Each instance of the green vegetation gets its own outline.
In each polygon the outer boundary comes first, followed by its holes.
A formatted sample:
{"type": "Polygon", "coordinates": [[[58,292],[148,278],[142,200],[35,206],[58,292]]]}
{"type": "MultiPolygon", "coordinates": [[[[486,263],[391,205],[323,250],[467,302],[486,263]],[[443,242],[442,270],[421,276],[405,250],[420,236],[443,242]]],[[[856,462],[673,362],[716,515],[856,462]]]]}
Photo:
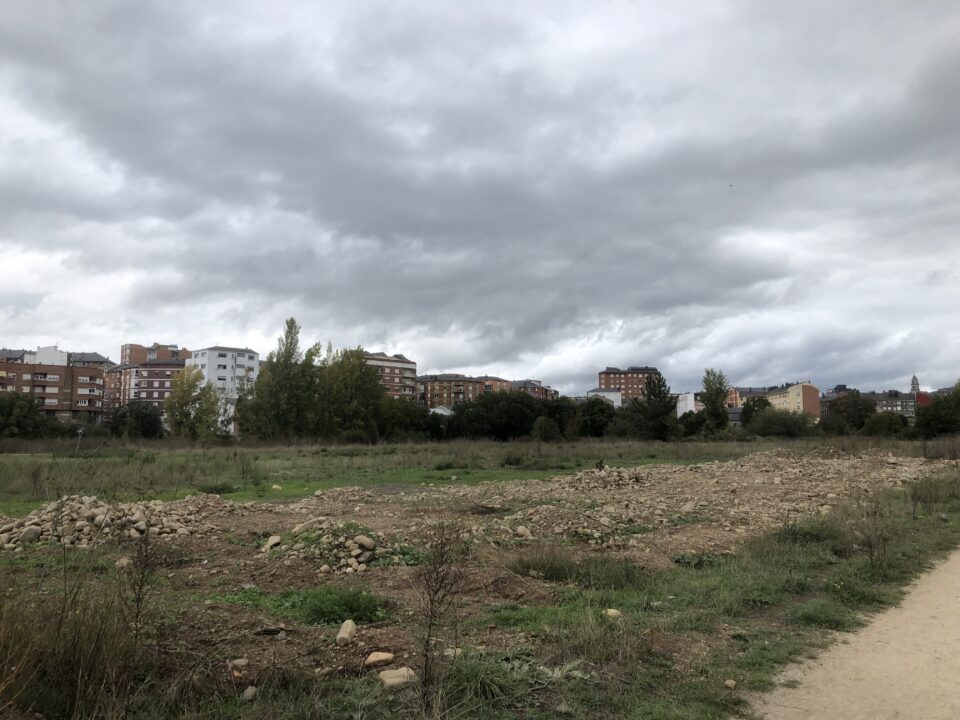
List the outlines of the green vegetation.
{"type": "Polygon", "coordinates": [[[230,603],[258,609],[271,614],[292,619],[305,624],[337,624],[349,619],[367,623],[383,620],[387,614],[383,601],[368,591],[327,586],[303,590],[291,590],[270,594],[254,589],[218,596],[219,600],[230,603]]]}

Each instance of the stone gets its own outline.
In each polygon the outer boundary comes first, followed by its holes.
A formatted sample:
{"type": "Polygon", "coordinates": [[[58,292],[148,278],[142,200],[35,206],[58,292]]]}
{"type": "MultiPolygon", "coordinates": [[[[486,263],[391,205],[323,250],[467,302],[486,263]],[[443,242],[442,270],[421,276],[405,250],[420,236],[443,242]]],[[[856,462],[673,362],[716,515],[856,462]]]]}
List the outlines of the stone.
{"type": "Polygon", "coordinates": [[[241,695],[241,702],[252,702],[256,698],[258,691],[257,687],[251,685],[246,688],[241,695]]]}
{"type": "Polygon", "coordinates": [[[281,490],[283,489],[282,486],[281,486],[277,484],[273,484],[271,487],[272,490],[281,490]]]}
{"type": "Polygon", "coordinates": [[[521,539],[532,539],[532,535],[531,531],[527,527],[523,525],[518,525],[514,532],[517,537],[521,539]]]}
{"type": "Polygon", "coordinates": [[[336,646],[341,647],[351,644],[355,638],[357,628],[355,622],[349,619],[343,622],[336,637],[336,646]]]}
{"type": "Polygon", "coordinates": [[[331,572],[331,567],[327,564],[323,564],[319,569],[320,574],[321,573],[326,574],[331,572]]]}
{"type": "Polygon", "coordinates": [[[241,670],[249,665],[249,660],[246,658],[239,658],[228,661],[227,664],[228,670],[232,671],[241,670]]]}
{"type": "Polygon", "coordinates": [[[262,548],[263,552],[268,552],[275,547],[279,546],[282,542],[282,537],[278,535],[271,535],[268,539],[262,548]]]}
{"type": "Polygon", "coordinates": [[[405,685],[415,681],[417,677],[414,671],[409,667],[405,666],[400,668],[381,671],[378,675],[380,681],[384,689],[391,689],[405,685]]]}
{"type": "Polygon", "coordinates": [[[617,609],[609,608],[604,611],[604,616],[611,619],[619,619],[623,617],[623,612],[617,609]]]}
{"type": "Polygon", "coordinates": [[[394,660],[394,654],[387,652],[373,652],[364,660],[363,665],[364,668],[371,668],[391,664],[394,660]]]}
{"type": "Polygon", "coordinates": [[[372,539],[365,535],[360,534],[356,536],[353,540],[355,544],[364,550],[371,551],[376,547],[375,543],[372,539]]]}
{"type": "Polygon", "coordinates": [[[124,556],[116,560],[115,565],[115,569],[119,571],[123,571],[127,570],[131,568],[133,563],[130,557],[124,556]]]}
{"type": "Polygon", "coordinates": [[[680,511],[682,513],[690,513],[694,512],[697,506],[696,501],[690,501],[681,506],[680,511]]]}
{"type": "Polygon", "coordinates": [[[24,545],[30,543],[38,539],[42,532],[41,528],[35,525],[24,528],[19,537],[19,544],[24,545]]]}
{"type": "Polygon", "coordinates": [[[294,536],[298,536],[314,528],[323,522],[325,518],[313,518],[297,525],[292,529],[292,533],[294,536]]]}
{"type": "Polygon", "coordinates": [[[737,684],[737,682],[733,679],[727,679],[724,683],[725,688],[729,689],[731,690],[736,688],[737,684]]]}

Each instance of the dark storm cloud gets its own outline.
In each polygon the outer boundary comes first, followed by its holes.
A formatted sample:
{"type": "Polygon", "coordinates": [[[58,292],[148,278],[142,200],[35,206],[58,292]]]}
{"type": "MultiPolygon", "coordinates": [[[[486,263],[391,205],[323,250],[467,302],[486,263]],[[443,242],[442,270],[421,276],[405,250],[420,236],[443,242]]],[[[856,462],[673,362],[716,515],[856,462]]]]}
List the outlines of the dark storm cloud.
{"type": "Polygon", "coordinates": [[[960,97],[951,89],[960,71],[960,12],[949,3],[842,2],[787,9],[759,3],[663,12],[619,2],[587,12],[564,4],[496,11],[438,4],[418,7],[285,4],[283,12],[252,4],[10,2],[0,9],[0,86],[10,91],[5,115],[21,145],[0,147],[9,156],[43,150],[43,161],[0,175],[0,246],[59,254],[65,274],[115,278],[109,309],[125,332],[152,337],[169,332],[192,344],[236,333],[269,339],[287,313],[298,316],[311,338],[388,346],[417,356],[423,369],[483,368],[543,378],[572,392],[594,385],[596,369],[607,364],[657,363],[678,390],[695,386],[704,365],[722,365],[734,381],[765,383],[808,376],[816,382],[899,383],[916,369],[942,385],[957,374],[959,340],[945,309],[960,299],[948,273],[957,260],[960,97]]]}

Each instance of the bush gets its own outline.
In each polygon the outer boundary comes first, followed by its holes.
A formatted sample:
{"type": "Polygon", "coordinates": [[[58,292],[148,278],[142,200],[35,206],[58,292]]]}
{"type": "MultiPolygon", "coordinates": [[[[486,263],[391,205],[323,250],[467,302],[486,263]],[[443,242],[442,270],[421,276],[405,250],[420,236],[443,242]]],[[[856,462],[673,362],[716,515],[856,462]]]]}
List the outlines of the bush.
{"type": "Polygon", "coordinates": [[[906,418],[897,414],[884,412],[869,416],[865,421],[863,427],[864,434],[875,437],[888,437],[897,435],[903,432],[907,426],[906,418]]]}
{"type": "Polygon", "coordinates": [[[359,622],[373,622],[383,619],[387,614],[381,600],[370,592],[352,589],[323,586],[315,589],[285,591],[275,594],[268,594],[258,590],[246,590],[220,597],[227,602],[257,608],[278,615],[291,618],[306,624],[337,624],[349,619],[359,622]]]}
{"type": "Polygon", "coordinates": [[[798,413],[785,410],[768,409],[759,413],[755,416],[747,429],[754,434],[764,437],[799,437],[810,433],[813,427],[813,418],[805,413],[798,413]]]}

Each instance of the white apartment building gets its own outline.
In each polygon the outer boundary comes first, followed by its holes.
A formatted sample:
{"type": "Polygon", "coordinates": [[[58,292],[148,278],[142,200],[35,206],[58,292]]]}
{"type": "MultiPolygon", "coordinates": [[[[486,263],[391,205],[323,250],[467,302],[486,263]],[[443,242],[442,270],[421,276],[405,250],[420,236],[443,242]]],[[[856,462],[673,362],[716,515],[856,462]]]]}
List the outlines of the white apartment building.
{"type": "Polygon", "coordinates": [[[228,401],[235,401],[245,385],[255,383],[259,370],[259,354],[251,349],[219,346],[214,346],[192,351],[190,357],[185,360],[185,367],[197,367],[203,374],[206,383],[212,385],[221,392],[228,401]]]}
{"type": "Polygon", "coordinates": [[[596,397],[600,397],[612,403],[615,408],[620,408],[623,403],[623,391],[619,388],[609,388],[600,387],[589,390],[586,394],[587,398],[596,397]]]}

